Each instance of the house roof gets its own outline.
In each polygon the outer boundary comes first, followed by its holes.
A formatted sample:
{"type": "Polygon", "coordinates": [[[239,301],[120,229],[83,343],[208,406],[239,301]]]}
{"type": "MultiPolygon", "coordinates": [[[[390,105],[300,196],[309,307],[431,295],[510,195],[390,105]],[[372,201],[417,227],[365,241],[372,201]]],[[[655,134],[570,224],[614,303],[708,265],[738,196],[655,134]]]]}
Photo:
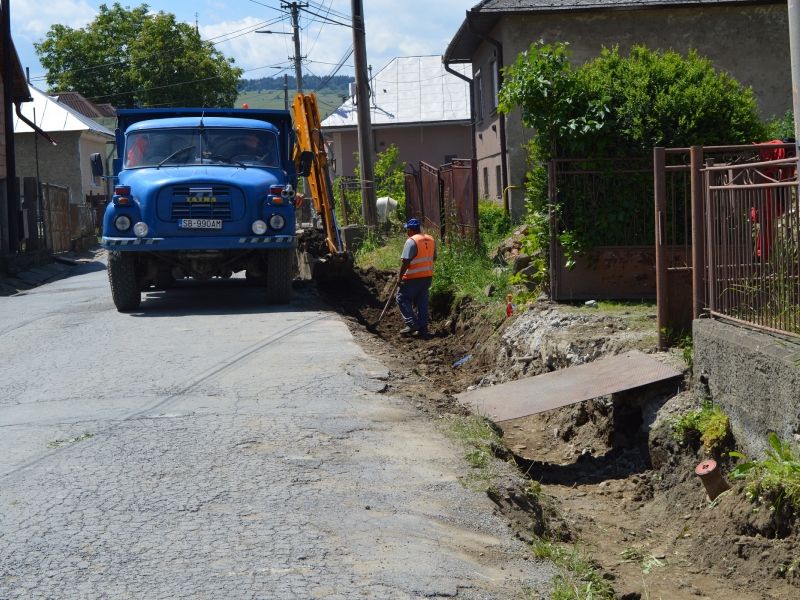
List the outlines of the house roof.
{"type": "MultiPolygon", "coordinates": [[[[441,56],[397,57],[373,77],[371,84],[374,94],[371,112],[372,125],[378,128],[399,125],[426,124],[470,121],[469,84],[444,70],[441,56]]],[[[321,122],[324,129],[351,129],[357,127],[357,116],[354,99],[350,98],[321,122]]],[[[467,65],[459,65],[454,69],[468,76],[469,69],[467,65]]]]}
{"type": "Polygon", "coordinates": [[[114,107],[109,104],[98,105],[85,98],[83,95],[77,92],[61,92],[50,95],[60,103],[65,104],[69,106],[84,116],[91,118],[115,117],[116,113],[114,107]]]}
{"type": "MultiPolygon", "coordinates": [[[[30,102],[31,98],[28,88],[24,72],[12,39],[11,43],[13,78],[13,99],[14,103],[30,102]]],[[[0,64],[2,64],[3,57],[2,30],[0,30],[0,64]]]]}
{"type": "MultiPolygon", "coordinates": [[[[60,103],[42,91],[32,86],[28,86],[34,101],[21,104],[21,112],[28,119],[32,121],[43,130],[49,133],[54,133],[72,131],[88,131],[113,138],[113,134],[110,130],[80,113],[68,105],[60,103]]],[[[30,133],[34,131],[14,114],[14,133],[30,133]]]]}
{"type": "Polygon", "coordinates": [[[618,10],[631,10],[669,8],[682,8],[702,6],[731,6],[775,4],[786,4],[786,0],[483,0],[468,10],[465,19],[452,39],[444,54],[444,60],[449,63],[470,62],[472,56],[482,42],[481,34],[488,35],[503,15],[540,14],[549,14],[571,12],[588,12],[618,10]]]}

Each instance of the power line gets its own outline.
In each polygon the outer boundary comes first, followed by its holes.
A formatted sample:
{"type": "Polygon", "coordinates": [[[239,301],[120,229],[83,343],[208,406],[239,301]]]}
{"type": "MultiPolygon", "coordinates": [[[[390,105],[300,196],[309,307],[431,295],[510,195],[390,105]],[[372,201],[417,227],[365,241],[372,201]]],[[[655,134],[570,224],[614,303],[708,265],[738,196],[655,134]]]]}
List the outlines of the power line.
{"type": "Polygon", "coordinates": [[[336,74],[342,67],[347,60],[352,56],[354,50],[352,44],[336,67],[331,73],[314,91],[314,93],[324,88],[333,78],[336,74]]]}
{"type": "MultiPolygon", "coordinates": [[[[308,50],[307,55],[309,55],[310,56],[319,38],[323,28],[324,28],[325,23],[321,24],[319,30],[315,39],[310,49],[308,50]]],[[[330,0],[327,14],[330,14],[331,10],[330,11],[333,0],[330,0]]]]}

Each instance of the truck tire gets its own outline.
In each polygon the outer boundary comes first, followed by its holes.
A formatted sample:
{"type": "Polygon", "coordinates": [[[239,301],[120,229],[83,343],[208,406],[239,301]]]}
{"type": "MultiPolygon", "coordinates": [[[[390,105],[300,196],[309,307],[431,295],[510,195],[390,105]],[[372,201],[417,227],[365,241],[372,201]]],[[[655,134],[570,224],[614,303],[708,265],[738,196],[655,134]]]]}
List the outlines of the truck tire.
{"type": "Polygon", "coordinates": [[[267,266],[266,299],[268,304],[288,304],[291,299],[293,274],[293,260],[292,262],[293,249],[275,249],[267,251],[267,266]]]}
{"type": "Polygon", "coordinates": [[[108,274],[113,302],[119,312],[131,311],[139,307],[141,299],[141,294],[135,272],[134,256],[130,252],[108,251],[108,274]]]}

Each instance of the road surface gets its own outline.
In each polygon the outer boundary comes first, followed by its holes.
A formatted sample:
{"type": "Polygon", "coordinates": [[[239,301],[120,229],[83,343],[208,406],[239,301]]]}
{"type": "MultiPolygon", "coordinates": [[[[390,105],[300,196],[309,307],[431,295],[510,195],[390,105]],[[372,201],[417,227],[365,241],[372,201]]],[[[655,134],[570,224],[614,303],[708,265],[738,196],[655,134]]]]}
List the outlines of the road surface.
{"type": "Polygon", "coordinates": [[[465,472],[461,449],[443,436],[429,417],[422,416],[406,400],[382,393],[387,370],[358,347],[338,314],[325,308],[311,292],[299,293],[289,307],[265,307],[258,291],[245,286],[244,279],[180,282],[169,292],[150,292],[137,312],[121,315],[112,306],[104,264],[100,260],[77,267],[68,277],[15,296],[0,298],[0,599],[110,599],[413,598],[424,597],[521,598],[525,586],[545,595],[552,568],[530,559],[485,495],[464,489],[456,479],[465,472]]]}

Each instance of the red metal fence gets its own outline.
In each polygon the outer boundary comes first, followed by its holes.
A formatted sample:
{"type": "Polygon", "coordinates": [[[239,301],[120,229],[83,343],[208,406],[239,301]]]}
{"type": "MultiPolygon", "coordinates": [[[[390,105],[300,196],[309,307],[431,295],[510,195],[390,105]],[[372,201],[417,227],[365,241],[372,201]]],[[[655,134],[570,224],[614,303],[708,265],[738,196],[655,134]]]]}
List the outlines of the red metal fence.
{"type": "Polygon", "coordinates": [[[704,169],[706,180],[706,233],[708,307],[710,314],[738,321],[774,332],[800,334],[800,224],[800,205],[798,195],[797,158],[744,164],[708,165],[704,169]]]}
{"type": "Polygon", "coordinates": [[[453,235],[477,239],[478,231],[477,165],[475,159],[454,159],[453,162],[437,168],[423,162],[419,162],[419,170],[406,174],[405,182],[407,218],[419,218],[424,227],[444,235],[453,235]]]}
{"type": "Polygon", "coordinates": [[[771,143],[754,145],[707,147],[696,146],[689,149],[654,149],[655,213],[659,347],[666,347],[664,332],[669,327],[685,327],[692,318],[698,318],[705,312],[775,331],[791,332],[794,323],[791,306],[797,306],[798,297],[790,295],[792,275],[796,271],[796,222],[797,174],[779,159],[794,152],[794,144],[771,143]],[[674,195],[676,172],[684,179],[683,193],[674,195]],[[685,261],[682,267],[674,256],[677,248],[685,261]],[[676,230],[684,242],[674,245],[676,230]],[[776,240],[780,242],[776,253],[771,250],[776,240]],[[687,174],[689,192],[685,192],[687,174]]]}

